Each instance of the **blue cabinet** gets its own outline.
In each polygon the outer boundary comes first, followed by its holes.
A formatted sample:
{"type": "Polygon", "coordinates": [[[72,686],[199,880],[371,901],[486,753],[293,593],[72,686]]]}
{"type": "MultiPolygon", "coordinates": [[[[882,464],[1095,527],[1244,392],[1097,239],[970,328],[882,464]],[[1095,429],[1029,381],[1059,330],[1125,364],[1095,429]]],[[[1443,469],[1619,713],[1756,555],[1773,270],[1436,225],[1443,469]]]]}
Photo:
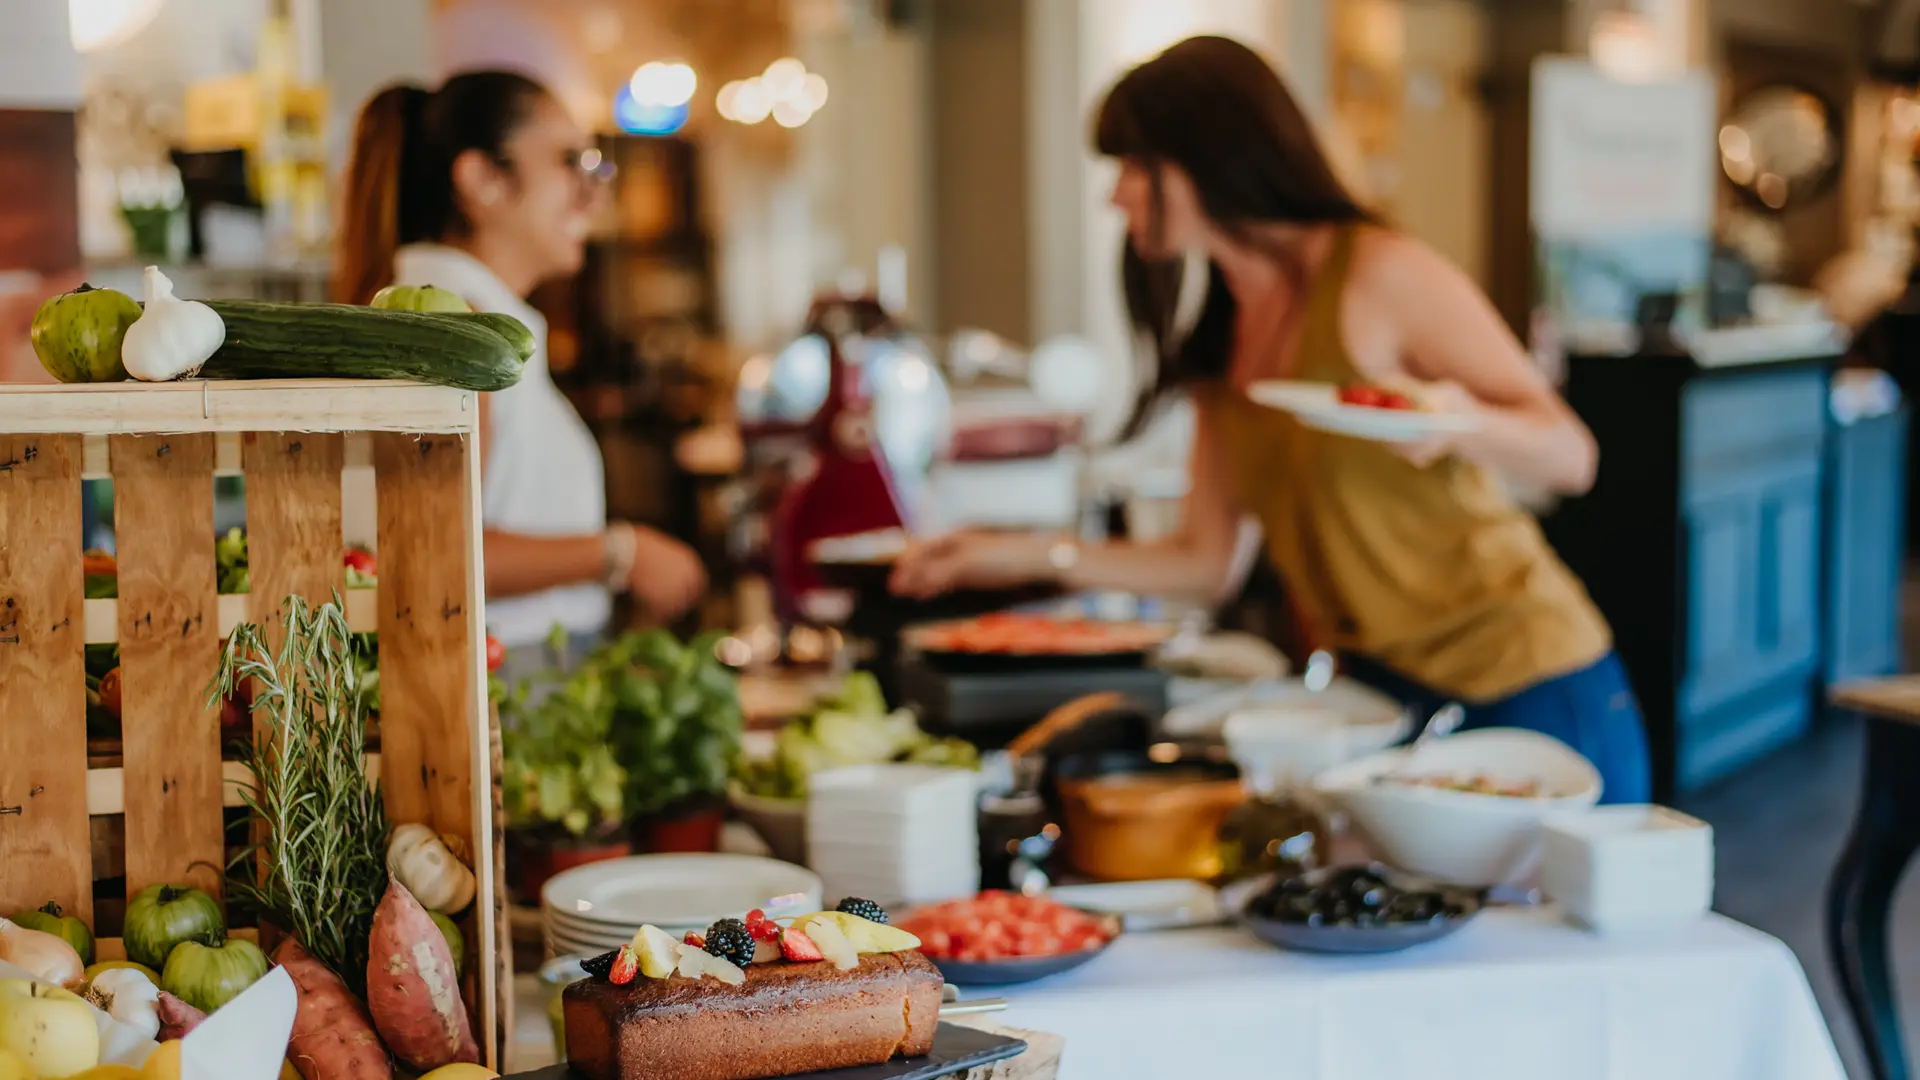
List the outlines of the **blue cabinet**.
{"type": "Polygon", "coordinates": [[[1827,559],[1824,682],[1830,685],[1847,680],[1896,673],[1902,666],[1901,606],[1904,571],[1909,424],[1908,409],[1901,409],[1830,428],[1827,459],[1827,559]]]}
{"type": "Polygon", "coordinates": [[[1828,418],[1829,362],[1811,360],[1708,371],[1683,356],[1570,357],[1567,399],[1594,430],[1602,452],[1595,489],[1545,519],[1546,533],[1606,614],[1647,719],[1658,799],[1717,780],[1801,735],[1819,714],[1822,686],[1835,678],[1897,668],[1906,432],[1904,415],[1840,426],[1828,418]]]}
{"type": "Polygon", "coordinates": [[[1702,379],[1684,387],[1681,407],[1680,502],[1682,609],[1676,712],[1676,778],[1682,790],[1710,781],[1803,734],[1811,720],[1822,635],[1822,488],[1825,411],[1824,371],[1816,368],[1752,374],[1742,379],[1702,379]]]}

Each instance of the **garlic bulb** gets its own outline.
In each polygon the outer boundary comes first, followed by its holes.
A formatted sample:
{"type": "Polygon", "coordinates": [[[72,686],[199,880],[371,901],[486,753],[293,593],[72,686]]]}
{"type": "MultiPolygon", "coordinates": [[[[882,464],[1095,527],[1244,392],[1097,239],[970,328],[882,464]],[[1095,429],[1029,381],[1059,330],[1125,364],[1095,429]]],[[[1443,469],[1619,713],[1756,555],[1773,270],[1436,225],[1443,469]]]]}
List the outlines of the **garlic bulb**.
{"type": "Polygon", "coordinates": [[[445,841],[424,824],[410,823],[395,827],[390,836],[387,860],[390,870],[424,907],[449,915],[460,913],[472,901],[477,885],[473,872],[454,855],[445,841]]]}
{"type": "Polygon", "coordinates": [[[142,973],[134,969],[118,968],[105,971],[94,977],[82,996],[121,1023],[140,1032],[145,1039],[157,1039],[160,1027],[157,1005],[160,991],[156,985],[142,973]]]}
{"type": "Polygon", "coordinates": [[[78,953],[67,941],[57,935],[22,927],[5,918],[0,918],[0,959],[19,967],[35,978],[68,989],[78,988],[84,978],[84,966],[78,953]]]}
{"type": "Polygon", "coordinates": [[[122,346],[122,360],[129,374],[142,381],[166,381],[194,375],[225,340],[225,326],[218,313],[203,303],[175,298],[172,283],[157,267],[149,266],[144,271],[144,312],[126,331],[122,346]]]}

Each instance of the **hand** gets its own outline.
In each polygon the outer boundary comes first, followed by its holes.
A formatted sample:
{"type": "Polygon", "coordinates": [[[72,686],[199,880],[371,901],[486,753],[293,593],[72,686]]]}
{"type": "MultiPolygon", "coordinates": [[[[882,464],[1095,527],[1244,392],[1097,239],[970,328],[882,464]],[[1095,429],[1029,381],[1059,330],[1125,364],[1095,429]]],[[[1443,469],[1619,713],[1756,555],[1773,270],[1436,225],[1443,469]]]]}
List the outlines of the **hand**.
{"type": "Polygon", "coordinates": [[[634,526],[636,555],[629,579],[629,590],[648,620],[657,623],[671,622],[692,608],[702,598],[707,586],[707,577],[698,555],[687,545],[658,531],[642,526],[634,526]]]}
{"type": "MultiPolygon", "coordinates": [[[[1468,415],[1483,413],[1485,408],[1469,391],[1451,380],[1420,385],[1412,394],[1422,411],[1447,414],[1468,415]]],[[[1417,467],[1424,469],[1444,457],[1458,453],[1469,436],[1456,433],[1444,433],[1413,442],[1391,444],[1393,451],[1417,467]]]]}
{"type": "Polygon", "coordinates": [[[897,562],[889,583],[894,594],[915,599],[924,599],[961,589],[1007,589],[1047,579],[1055,572],[1048,556],[1057,539],[1048,536],[1022,533],[961,532],[910,545],[897,562]]]}

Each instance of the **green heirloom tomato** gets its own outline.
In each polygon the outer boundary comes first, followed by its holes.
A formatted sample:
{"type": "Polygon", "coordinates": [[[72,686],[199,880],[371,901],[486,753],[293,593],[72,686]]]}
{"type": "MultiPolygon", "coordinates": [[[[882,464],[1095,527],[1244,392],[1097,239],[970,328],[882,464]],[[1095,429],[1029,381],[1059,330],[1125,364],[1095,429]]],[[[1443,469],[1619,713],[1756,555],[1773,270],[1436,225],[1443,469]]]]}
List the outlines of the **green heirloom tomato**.
{"type": "Polygon", "coordinates": [[[171,951],[162,973],[159,987],[209,1015],[266,975],[269,965],[266,955],[253,942],[227,938],[224,930],[217,928],[196,939],[182,942],[171,951]]]}
{"type": "Polygon", "coordinates": [[[141,316],[141,307],[130,297],[112,289],[96,289],[83,284],[77,290],[50,298],[39,307],[31,323],[30,338],[35,353],[48,373],[61,382],[72,383],[117,381],[129,378],[122,361],[122,342],[127,329],[141,316]]]}
{"type": "Polygon", "coordinates": [[[50,933],[67,941],[80,956],[84,966],[94,963],[94,941],[92,933],[83,921],[76,917],[63,915],[61,907],[57,902],[50,901],[38,909],[13,915],[11,921],[25,928],[50,933]]]}
{"type": "Polygon", "coordinates": [[[370,307],[391,310],[437,313],[464,313],[472,311],[470,307],[458,294],[432,286],[399,285],[395,284],[382,289],[373,296],[370,307]]]}
{"type": "Polygon", "coordinates": [[[173,949],[182,942],[203,938],[210,932],[224,929],[224,920],[216,901],[206,893],[195,889],[166,885],[151,885],[141,890],[129,903],[125,914],[123,938],[128,958],[155,970],[163,970],[173,949]]]}

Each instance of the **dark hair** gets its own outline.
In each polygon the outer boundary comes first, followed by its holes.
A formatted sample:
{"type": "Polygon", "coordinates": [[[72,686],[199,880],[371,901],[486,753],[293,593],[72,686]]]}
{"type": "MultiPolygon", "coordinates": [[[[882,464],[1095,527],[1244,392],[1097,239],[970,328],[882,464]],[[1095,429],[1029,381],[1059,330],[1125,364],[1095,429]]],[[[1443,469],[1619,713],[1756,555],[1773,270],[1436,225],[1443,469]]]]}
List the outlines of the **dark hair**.
{"type": "MultiPolygon", "coordinates": [[[[1175,165],[1191,178],[1201,209],[1218,227],[1252,247],[1272,250],[1254,227],[1266,223],[1356,223],[1374,220],[1336,175],[1303,112],[1271,66],[1249,47],[1225,37],[1203,36],[1183,40],[1128,72],[1108,92],[1094,124],[1094,146],[1103,155],[1136,159],[1151,167],[1156,231],[1162,211],[1159,164],[1175,165]]],[[[1151,336],[1156,348],[1157,372],[1133,420],[1137,427],[1154,403],[1177,385],[1225,377],[1230,361],[1236,306],[1217,265],[1210,263],[1207,299],[1193,328],[1177,342],[1174,324],[1184,268],[1181,259],[1144,256],[1129,238],[1123,254],[1122,282],[1131,323],[1151,336]]],[[[1272,256],[1297,275],[1302,270],[1280,253],[1272,256]]]]}
{"type": "Polygon", "coordinates": [[[473,150],[503,162],[503,146],[549,91],[527,76],[507,71],[476,71],[453,76],[434,92],[411,84],[395,84],[380,91],[360,110],[345,184],[334,271],[334,297],[344,303],[364,303],[392,280],[394,252],[404,244],[442,240],[467,228],[454,191],[453,165],[462,153],[473,150]]]}

